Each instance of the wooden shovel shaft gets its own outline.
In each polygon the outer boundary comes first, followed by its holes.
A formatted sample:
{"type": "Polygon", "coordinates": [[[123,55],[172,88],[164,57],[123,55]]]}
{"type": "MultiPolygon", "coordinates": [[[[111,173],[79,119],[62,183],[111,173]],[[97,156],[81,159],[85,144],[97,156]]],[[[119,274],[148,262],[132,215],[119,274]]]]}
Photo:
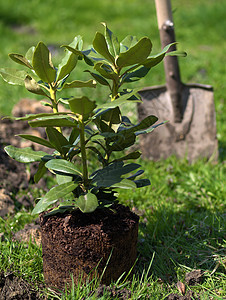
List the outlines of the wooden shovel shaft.
{"type": "MultiPolygon", "coordinates": [[[[179,67],[178,60],[176,56],[167,56],[164,60],[164,65],[167,91],[169,92],[172,103],[174,115],[174,122],[181,122],[183,117],[182,108],[182,85],[180,77],[180,72],[179,67]]],[[[158,24],[160,35],[161,44],[163,48],[167,45],[176,41],[172,13],[171,4],[170,0],[155,0],[158,24]]],[[[176,45],[172,45],[170,50],[176,50],[176,45]]]]}

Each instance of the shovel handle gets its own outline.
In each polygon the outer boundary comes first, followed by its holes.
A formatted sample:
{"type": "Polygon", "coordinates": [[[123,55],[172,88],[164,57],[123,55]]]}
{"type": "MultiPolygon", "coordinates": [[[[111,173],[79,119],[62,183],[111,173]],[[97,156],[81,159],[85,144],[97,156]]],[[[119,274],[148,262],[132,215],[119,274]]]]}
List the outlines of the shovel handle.
{"type": "MultiPolygon", "coordinates": [[[[178,60],[176,56],[167,56],[164,60],[164,65],[167,91],[169,92],[173,108],[174,118],[174,122],[181,122],[183,117],[182,108],[182,85],[180,77],[180,73],[178,60]]],[[[160,32],[160,37],[162,48],[163,48],[167,45],[176,41],[174,29],[173,16],[172,18],[171,0],[155,0],[159,32],[160,32]]],[[[171,46],[171,50],[176,50],[176,45],[171,46]]]]}

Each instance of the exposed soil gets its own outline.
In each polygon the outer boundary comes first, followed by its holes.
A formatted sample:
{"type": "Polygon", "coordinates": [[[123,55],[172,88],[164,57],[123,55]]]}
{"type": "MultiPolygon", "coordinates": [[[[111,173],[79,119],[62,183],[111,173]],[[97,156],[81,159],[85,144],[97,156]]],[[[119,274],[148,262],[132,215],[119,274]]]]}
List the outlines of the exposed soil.
{"type": "Polygon", "coordinates": [[[70,283],[70,273],[72,273],[76,284],[80,279],[82,273],[84,281],[90,276],[101,277],[101,283],[108,284],[113,280],[117,280],[121,274],[129,272],[133,266],[137,257],[136,248],[138,232],[138,225],[139,217],[130,211],[129,208],[119,204],[115,204],[109,209],[97,209],[94,213],[84,214],[79,210],[45,217],[45,214],[41,214],[40,223],[42,239],[43,264],[44,276],[46,282],[50,288],[54,286],[63,289],[65,284],[64,278],[70,283]],[[107,263],[107,268],[105,269],[107,263]]]}
{"type": "Polygon", "coordinates": [[[3,300],[44,300],[45,298],[41,296],[41,293],[30,284],[26,281],[10,272],[8,274],[4,274],[4,272],[0,272],[0,299],[3,300]]]}
{"type": "MultiPolygon", "coordinates": [[[[29,207],[29,206],[33,205],[32,197],[18,197],[16,193],[20,190],[26,189],[33,184],[33,177],[37,169],[37,163],[30,164],[30,169],[28,170],[25,165],[14,160],[9,157],[4,150],[5,145],[12,145],[16,147],[31,147],[35,150],[42,150],[48,152],[47,148],[22,139],[16,135],[21,133],[30,134],[45,138],[46,136],[44,128],[34,129],[30,128],[27,122],[17,121],[7,118],[0,117],[0,215],[1,217],[13,211],[16,203],[19,206],[29,207]]],[[[24,116],[27,114],[31,114],[45,112],[49,111],[49,108],[43,107],[39,102],[26,99],[22,99],[13,109],[13,116],[18,117],[24,116]]],[[[45,182],[41,179],[37,186],[45,189],[45,182]]]]}

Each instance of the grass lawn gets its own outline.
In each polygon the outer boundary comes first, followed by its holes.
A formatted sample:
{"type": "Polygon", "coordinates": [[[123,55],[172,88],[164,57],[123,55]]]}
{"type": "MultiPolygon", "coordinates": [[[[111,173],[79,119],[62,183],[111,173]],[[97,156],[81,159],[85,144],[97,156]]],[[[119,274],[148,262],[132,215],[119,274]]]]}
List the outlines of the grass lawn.
{"type": "MultiPolygon", "coordinates": [[[[183,82],[211,84],[214,90],[220,156],[217,165],[202,159],[190,165],[186,159],[180,161],[173,156],[161,162],[140,161],[147,177],[151,179],[152,186],[136,191],[126,191],[120,194],[120,201],[129,206],[140,215],[139,240],[138,248],[139,256],[134,277],[131,281],[113,283],[115,288],[131,290],[131,299],[166,299],[170,293],[178,293],[177,281],[185,282],[185,274],[194,269],[201,269],[203,273],[203,281],[193,287],[186,286],[187,293],[190,288],[201,299],[226,299],[226,285],[225,268],[226,260],[225,245],[226,163],[226,140],[225,75],[226,71],[225,64],[226,43],[225,34],[226,22],[225,18],[226,2],[222,0],[194,0],[186,1],[172,0],[178,48],[187,52],[188,56],[179,60],[183,82]]],[[[106,21],[109,27],[122,39],[127,35],[149,36],[153,43],[153,53],[159,52],[160,46],[154,2],[145,0],[141,2],[137,0],[92,1],[88,0],[79,1],[65,0],[52,1],[30,0],[16,1],[10,0],[6,1],[0,0],[0,35],[1,39],[0,58],[0,67],[15,67],[6,54],[11,52],[24,54],[29,47],[42,40],[49,46],[56,61],[60,60],[63,50],[58,50],[58,46],[70,43],[76,35],[83,35],[86,47],[90,44],[96,31],[103,30],[100,22],[106,21]]],[[[0,231],[4,233],[4,240],[0,240],[0,270],[12,270],[34,285],[43,282],[41,250],[37,245],[12,242],[12,232],[16,232],[33,219],[27,210],[22,209],[7,218],[0,218],[0,231]]],[[[30,97],[23,87],[10,87],[0,78],[0,115],[10,114],[13,105],[23,97],[30,97]]],[[[90,291],[97,289],[97,283],[93,282],[88,285],[83,284],[59,296],[50,291],[45,291],[45,295],[51,299],[111,299],[107,291],[100,297],[90,296],[90,291]]],[[[165,83],[162,63],[138,84],[142,87],[165,83]]],[[[97,88],[92,97],[104,101],[104,92],[97,88]]],[[[78,74],[73,74],[74,78],[90,79],[88,73],[82,73],[78,67],[78,74]]]]}

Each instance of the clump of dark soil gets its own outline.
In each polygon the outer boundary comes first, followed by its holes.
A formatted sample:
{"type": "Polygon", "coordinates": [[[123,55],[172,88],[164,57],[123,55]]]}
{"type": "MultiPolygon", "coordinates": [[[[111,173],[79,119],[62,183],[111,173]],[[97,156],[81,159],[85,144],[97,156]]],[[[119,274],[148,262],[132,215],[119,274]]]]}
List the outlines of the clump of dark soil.
{"type": "Polygon", "coordinates": [[[45,216],[43,212],[40,217],[40,224],[42,236],[43,270],[46,284],[51,287],[57,287],[63,289],[65,281],[70,282],[70,274],[73,274],[75,284],[80,281],[82,273],[83,280],[90,279],[94,276],[100,279],[101,283],[108,285],[111,281],[117,280],[125,271],[126,275],[131,269],[136,261],[137,253],[136,249],[137,241],[139,217],[130,211],[130,209],[120,204],[113,204],[110,209],[104,208],[95,210],[95,212],[85,214],[78,210],[52,215],[45,216]]]}
{"type": "Polygon", "coordinates": [[[105,285],[100,285],[97,289],[96,288],[95,295],[97,298],[101,298],[107,291],[107,293],[111,300],[112,299],[117,298],[117,299],[124,300],[130,299],[131,295],[131,291],[125,288],[121,289],[118,289],[114,287],[111,288],[111,287],[105,285]]]}
{"type": "Polygon", "coordinates": [[[44,300],[44,297],[42,297],[39,291],[33,287],[33,286],[23,279],[15,275],[11,272],[8,273],[10,274],[4,274],[4,272],[0,272],[0,299],[3,300],[44,300]]]}
{"type": "Polygon", "coordinates": [[[185,295],[173,294],[175,293],[170,294],[167,299],[170,300],[197,300],[200,298],[196,298],[194,295],[194,292],[190,291],[187,291],[189,292],[185,295]]]}
{"type": "Polygon", "coordinates": [[[13,234],[12,239],[13,241],[17,241],[22,242],[29,243],[30,239],[33,243],[36,243],[39,247],[41,244],[41,237],[40,226],[38,221],[37,219],[35,223],[26,224],[24,227],[24,228],[13,234]]]}

